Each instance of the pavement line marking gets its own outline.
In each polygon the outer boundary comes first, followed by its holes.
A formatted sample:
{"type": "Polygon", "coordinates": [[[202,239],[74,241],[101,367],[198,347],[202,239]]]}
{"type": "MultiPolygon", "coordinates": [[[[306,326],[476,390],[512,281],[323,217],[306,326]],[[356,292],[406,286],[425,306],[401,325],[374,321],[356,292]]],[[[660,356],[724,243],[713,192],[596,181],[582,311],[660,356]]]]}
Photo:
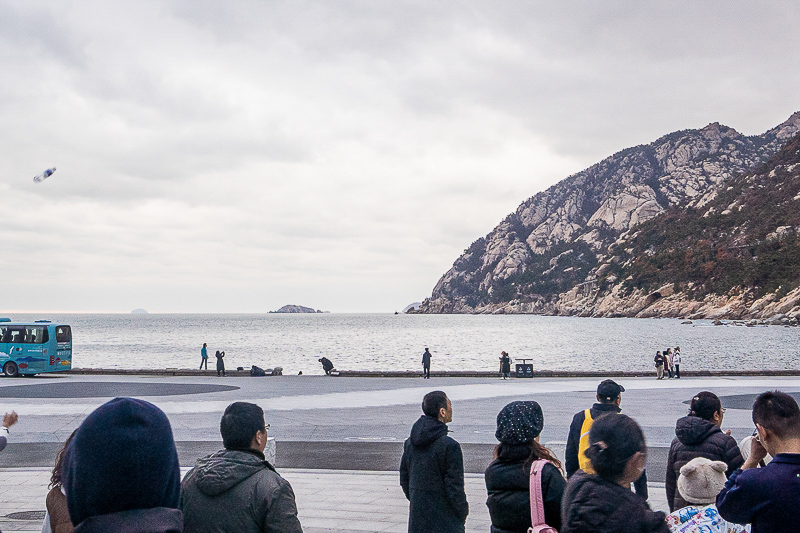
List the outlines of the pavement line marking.
{"type": "MultiPolygon", "coordinates": [[[[267,411],[278,411],[344,409],[418,404],[432,386],[394,389],[286,396],[271,398],[242,398],[237,401],[247,401],[258,404],[267,411]]],[[[460,401],[528,395],[576,392],[596,392],[597,380],[563,380],[547,381],[531,380],[523,382],[456,385],[441,387],[453,401],[460,401]]],[[[619,379],[627,390],[688,389],[698,390],[715,388],[761,388],[768,390],[800,387],[800,380],[793,378],[772,378],[732,380],[725,378],[707,378],[663,381],[647,378],[619,379]]],[[[23,416],[74,415],[87,414],[110,398],[97,398],[96,402],[72,403],[34,403],[14,404],[5,399],[6,409],[13,409],[23,416]]],[[[221,412],[232,402],[226,400],[163,401],[161,397],[141,397],[155,404],[169,415],[221,412]]]]}

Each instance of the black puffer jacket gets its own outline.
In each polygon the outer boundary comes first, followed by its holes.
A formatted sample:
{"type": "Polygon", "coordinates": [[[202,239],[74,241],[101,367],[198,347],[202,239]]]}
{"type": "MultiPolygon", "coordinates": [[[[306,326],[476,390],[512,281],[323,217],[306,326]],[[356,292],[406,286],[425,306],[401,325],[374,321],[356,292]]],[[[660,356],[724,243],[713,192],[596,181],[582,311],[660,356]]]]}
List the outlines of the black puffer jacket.
{"type": "MultiPolygon", "coordinates": [[[[488,495],[487,503],[492,521],[490,533],[526,533],[531,524],[530,491],[530,466],[525,464],[532,449],[528,444],[521,445],[503,445],[500,454],[485,471],[485,479],[488,495]]],[[[561,502],[566,482],[558,468],[548,462],[542,470],[542,491],[544,500],[545,522],[550,526],[560,531],[561,523],[561,502]]]]}
{"type": "Polygon", "coordinates": [[[568,480],[562,504],[562,526],[559,533],[669,533],[664,513],[651,511],[645,500],[635,494],[629,489],[596,476],[579,471],[568,480]]]}
{"type": "Polygon", "coordinates": [[[400,470],[400,484],[410,503],[409,524],[408,531],[416,533],[463,533],[465,529],[465,521],[468,514],[468,506],[464,486],[463,458],[460,445],[453,439],[447,436],[447,426],[437,419],[424,415],[413,425],[410,437],[405,441],[400,470]]]}
{"type": "Polygon", "coordinates": [[[678,419],[676,425],[676,438],[672,441],[668,458],[665,483],[667,499],[671,512],[684,507],[688,504],[680,495],[677,489],[677,480],[680,473],[680,468],[696,457],[704,457],[708,459],[725,462],[728,466],[726,473],[727,478],[743,464],[744,460],[735,439],[725,433],[714,423],[696,416],[688,416],[678,419]]]}

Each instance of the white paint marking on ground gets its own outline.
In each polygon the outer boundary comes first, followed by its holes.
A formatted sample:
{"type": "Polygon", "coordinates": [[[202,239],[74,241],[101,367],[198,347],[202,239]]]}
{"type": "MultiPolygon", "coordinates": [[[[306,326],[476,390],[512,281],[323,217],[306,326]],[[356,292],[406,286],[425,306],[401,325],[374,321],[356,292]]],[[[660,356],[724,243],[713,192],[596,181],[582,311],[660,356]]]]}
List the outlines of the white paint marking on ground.
{"type": "MultiPolygon", "coordinates": [[[[371,391],[352,391],[348,392],[244,399],[239,400],[255,403],[270,411],[341,409],[418,404],[422,397],[433,387],[411,387],[406,388],[371,391]]],[[[452,400],[456,401],[519,396],[529,394],[581,392],[595,392],[598,381],[590,380],[519,381],[511,382],[459,385],[441,387],[452,400]]],[[[658,381],[646,378],[618,379],[627,390],[742,388],[767,390],[800,387],[800,380],[793,378],[693,378],[658,381]]],[[[93,403],[38,403],[14,404],[13,408],[21,415],[29,416],[44,415],[85,415],[112,398],[99,398],[93,403]]],[[[165,401],[160,397],[140,397],[155,404],[169,415],[220,412],[229,405],[230,401],[165,401]]]]}

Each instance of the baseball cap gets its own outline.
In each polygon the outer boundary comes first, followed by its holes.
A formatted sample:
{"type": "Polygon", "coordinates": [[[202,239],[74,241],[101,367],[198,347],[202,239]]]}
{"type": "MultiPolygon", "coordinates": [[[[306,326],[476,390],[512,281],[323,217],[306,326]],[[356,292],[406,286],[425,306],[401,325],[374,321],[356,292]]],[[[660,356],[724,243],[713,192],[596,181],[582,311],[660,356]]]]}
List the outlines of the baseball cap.
{"type": "Polygon", "coordinates": [[[618,384],[612,380],[608,379],[603,381],[598,385],[597,390],[597,395],[608,400],[613,400],[617,398],[620,394],[620,393],[625,391],[624,387],[618,384]]]}

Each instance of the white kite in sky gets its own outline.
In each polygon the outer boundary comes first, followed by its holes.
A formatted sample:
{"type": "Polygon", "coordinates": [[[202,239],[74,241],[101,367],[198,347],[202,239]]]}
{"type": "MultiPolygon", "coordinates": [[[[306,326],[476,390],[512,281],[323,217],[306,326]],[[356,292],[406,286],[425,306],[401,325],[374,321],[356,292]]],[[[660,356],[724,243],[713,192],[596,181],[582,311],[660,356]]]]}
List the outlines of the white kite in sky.
{"type": "Polygon", "coordinates": [[[33,178],[34,182],[38,183],[43,181],[49,177],[56,171],[56,167],[55,167],[48,169],[33,178]]]}

